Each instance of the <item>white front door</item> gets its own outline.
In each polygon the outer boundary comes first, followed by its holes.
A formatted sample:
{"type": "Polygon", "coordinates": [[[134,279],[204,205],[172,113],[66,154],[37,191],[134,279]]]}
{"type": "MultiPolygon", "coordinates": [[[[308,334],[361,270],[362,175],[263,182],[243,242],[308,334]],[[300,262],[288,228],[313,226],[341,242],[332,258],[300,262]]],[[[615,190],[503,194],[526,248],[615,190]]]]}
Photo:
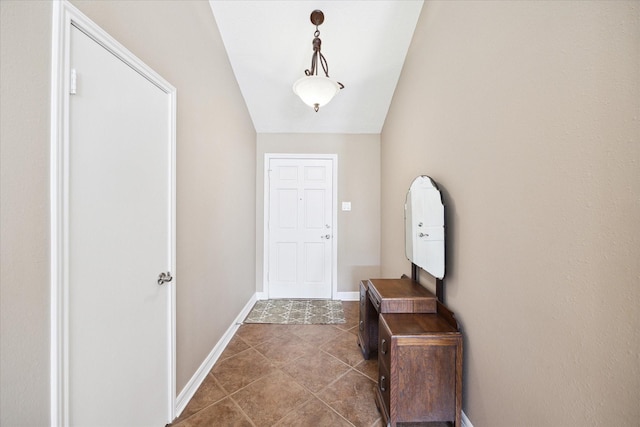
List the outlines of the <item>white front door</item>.
{"type": "Polygon", "coordinates": [[[334,257],[334,232],[333,159],[321,158],[269,158],[267,174],[268,184],[267,255],[267,285],[269,298],[332,298],[332,276],[334,257]]]}
{"type": "Polygon", "coordinates": [[[65,424],[80,426],[161,426],[171,421],[173,394],[172,294],[175,281],[158,284],[159,273],[174,274],[173,210],[173,96],[157,86],[126,62],[73,25],[70,30],[69,68],[72,89],[68,99],[68,149],[66,157],[67,179],[61,190],[66,200],[67,253],[63,255],[67,265],[68,318],[66,403],[68,407],[65,424]]]}

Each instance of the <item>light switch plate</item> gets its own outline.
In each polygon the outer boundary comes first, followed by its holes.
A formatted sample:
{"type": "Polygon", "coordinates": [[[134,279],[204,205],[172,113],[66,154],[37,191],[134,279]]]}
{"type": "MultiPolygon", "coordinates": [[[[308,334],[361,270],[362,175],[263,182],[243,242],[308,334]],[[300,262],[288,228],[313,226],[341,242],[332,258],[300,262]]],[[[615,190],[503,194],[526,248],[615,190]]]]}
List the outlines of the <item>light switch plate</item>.
{"type": "Polygon", "coordinates": [[[351,202],[342,202],[342,211],[351,211],[351,202]]]}

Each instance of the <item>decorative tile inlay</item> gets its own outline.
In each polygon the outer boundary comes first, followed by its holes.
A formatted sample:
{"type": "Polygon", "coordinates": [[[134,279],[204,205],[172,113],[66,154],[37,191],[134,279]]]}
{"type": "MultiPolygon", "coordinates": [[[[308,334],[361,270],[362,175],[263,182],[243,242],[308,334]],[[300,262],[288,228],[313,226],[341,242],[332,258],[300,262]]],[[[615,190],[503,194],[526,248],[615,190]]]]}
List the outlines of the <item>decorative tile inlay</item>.
{"type": "Polygon", "coordinates": [[[265,300],[257,301],[252,310],[244,321],[246,323],[266,323],[289,324],[339,324],[346,323],[342,303],[341,301],[333,300],[304,300],[279,299],[275,300],[265,300]]]}

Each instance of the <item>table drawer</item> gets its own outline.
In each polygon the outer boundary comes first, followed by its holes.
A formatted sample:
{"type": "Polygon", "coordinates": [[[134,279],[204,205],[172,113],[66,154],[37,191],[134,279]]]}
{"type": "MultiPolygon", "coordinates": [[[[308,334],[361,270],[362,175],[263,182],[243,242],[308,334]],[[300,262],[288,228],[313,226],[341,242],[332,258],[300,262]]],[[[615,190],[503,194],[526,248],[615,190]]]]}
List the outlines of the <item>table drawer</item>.
{"type": "Polygon", "coordinates": [[[391,333],[384,322],[379,321],[379,329],[378,352],[378,356],[379,362],[384,363],[388,367],[390,366],[391,342],[391,333]]]}
{"type": "Polygon", "coordinates": [[[376,290],[371,286],[370,285],[368,295],[369,293],[369,298],[375,309],[379,314],[380,312],[382,301],[382,299],[376,290]]]}
{"type": "Polygon", "coordinates": [[[380,313],[433,313],[437,312],[437,299],[435,295],[416,282],[409,280],[375,279],[369,279],[368,293],[369,297],[375,308],[380,313]]]}
{"type": "Polygon", "coordinates": [[[390,414],[390,397],[391,383],[390,372],[388,366],[383,363],[379,363],[378,383],[377,385],[378,391],[381,397],[382,403],[384,406],[384,410],[386,414],[390,414]]]}

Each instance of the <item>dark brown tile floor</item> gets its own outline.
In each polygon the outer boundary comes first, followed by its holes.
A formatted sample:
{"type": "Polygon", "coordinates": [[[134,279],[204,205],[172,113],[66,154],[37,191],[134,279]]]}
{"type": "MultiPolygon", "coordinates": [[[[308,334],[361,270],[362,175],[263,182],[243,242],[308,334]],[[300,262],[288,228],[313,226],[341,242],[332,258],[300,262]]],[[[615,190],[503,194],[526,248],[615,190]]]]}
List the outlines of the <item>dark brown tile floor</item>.
{"type": "Polygon", "coordinates": [[[377,373],[377,360],[364,360],[357,345],[358,301],[343,302],[346,323],[335,325],[300,325],[242,324],[239,329],[182,414],[171,426],[180,427],[207,426],[249,426],[253,427],[288,426],[378,427],[383,425],[374,400],[374,390],[377,373]]]}
{"type": "Polygon", "coordinates": [[[256,427],[279,426],[382,427],[383,423],[374,401],[374,389],[377,376],[377,360],[364,360],[357,345],[358,302],[343,302],[346,323],[337,325],[302,325],[242,324],[181,415],[171,426],[176,427],[219,426],[241,426],[256,427]]]}

